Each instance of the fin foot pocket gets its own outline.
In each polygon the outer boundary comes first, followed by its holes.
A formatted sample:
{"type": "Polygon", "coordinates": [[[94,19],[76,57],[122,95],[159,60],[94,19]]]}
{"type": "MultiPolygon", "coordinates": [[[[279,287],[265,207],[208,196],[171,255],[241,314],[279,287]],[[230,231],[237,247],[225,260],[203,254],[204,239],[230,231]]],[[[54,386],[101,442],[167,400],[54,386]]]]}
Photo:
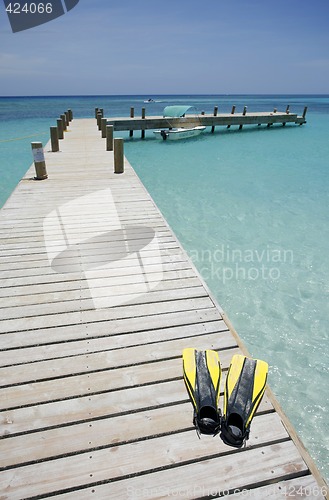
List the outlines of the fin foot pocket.
{"type": "Polygon", "coordinates": [[[212,350],[199,351],[193,348],[187,348],[183,350],[183,365],[184,381],[192,404],[194,408],[194,415],[193,422],[198,433],[215,435],[219,432],[220,426],[221,415],[218,407],[221,370],[219,358],[217,352],[212,350]]]}

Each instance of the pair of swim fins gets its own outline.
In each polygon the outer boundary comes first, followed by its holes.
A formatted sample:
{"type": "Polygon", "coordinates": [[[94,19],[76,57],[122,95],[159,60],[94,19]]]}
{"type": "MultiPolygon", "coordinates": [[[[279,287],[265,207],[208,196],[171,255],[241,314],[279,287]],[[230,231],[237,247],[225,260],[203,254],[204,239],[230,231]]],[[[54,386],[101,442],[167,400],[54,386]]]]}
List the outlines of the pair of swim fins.
{"type": "Polygon", "coordinates": [[[241,447],[249,437],[251,422],[265,391],[268,369],[268,364],[262,360],[252,359],[242,355],[234,355],[231,361],[226,380],[224,392],[224,398],[223,415],[221,415],[219,404],[221,369],[219,358],[217,352],[212,350],[199,351],[193,348],[185,348],[183,352],[183,370],[185,384],[194,409],[194,415],[193,422],[198,433],[217,435],[220,431],[220,436],[226,444],[236,447],[241,447]]]}

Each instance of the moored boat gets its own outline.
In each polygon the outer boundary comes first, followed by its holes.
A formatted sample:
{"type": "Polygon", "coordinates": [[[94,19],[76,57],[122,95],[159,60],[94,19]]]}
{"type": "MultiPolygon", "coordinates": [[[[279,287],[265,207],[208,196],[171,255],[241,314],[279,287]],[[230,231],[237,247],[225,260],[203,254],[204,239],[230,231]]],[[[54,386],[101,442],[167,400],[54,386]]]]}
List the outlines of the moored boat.
{"type": "Polygon", "coordinates": [[[167,139],[172,140],[184,139],[197,136],[205,130],[206,126],[197,126],[190,128],[182,128],[184,127],[177,128],[157,130],[153,131],[156,137],[160,139],[167,140],[167,139]]]}
{"type": "Polygon", "coordinates": [[[164,108],[163,115],[164,118],[167,118],[168,124],[168,128],[164,129],[154,130],[153,132],[158,139],[169,140],[187,139],[188,138],[197,136],[203,132],[206,127],[201,125],[194,126],[178,127],[172,127],[170,123],[170,118],[185,118],[186,113],[194,107],[190,106],[177,106],[168,106],[164,108]]]}

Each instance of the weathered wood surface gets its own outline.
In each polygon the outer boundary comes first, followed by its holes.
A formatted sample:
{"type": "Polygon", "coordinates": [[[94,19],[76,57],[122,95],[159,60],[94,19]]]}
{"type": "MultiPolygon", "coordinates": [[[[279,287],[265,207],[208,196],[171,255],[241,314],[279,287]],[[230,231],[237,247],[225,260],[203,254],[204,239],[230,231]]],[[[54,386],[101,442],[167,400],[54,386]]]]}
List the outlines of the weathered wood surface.
{"type": "Polygon", "coordinates": [[[35,181],[32,166],[0,213],[0,346],[0,496],[4,499],[42,498],[107,499],[167,498],[173,496],[186,499],[215,497],[229,492],[234,497],[245,496],[245,488],[252,498],[283,498],[282,492],[309,491],[308,498],[317,498],[319,476],[310,474],[308,458],[289,436],[289,424],[283,422],[272,399],[267,393],[254,420],[248,445],[241,450],[228,447],[219,438],[205,437],[199,440],[192,426],[192,411],[182,379],[181,352],[184,347],[211,348],[218,350],[225,376],[232,355],[240,350],[235,332],[230,330],[228,321],[214,301],[148,194],[127,162],[123,175],[113,174],[113,152],[106,152],[94,120],[77,120],[71,124],[58,153],[46,153],[48,181],[35,181]]]}
{"type": "Polygon", "coordinates": [[[208,127],[221,126],[226,126],[255,125],[262,124],[267,125],[291,123],[300,125],[306,123],[305,117],[293,113],[279,112],[248,112],[244,115],[243,113],[227,114],[220,113],[215,116],[211,114],[200,115],[196,117],[194,116],[188,116],[181,118],[166,118],[159,116],[147,116],[143,119],[139,117],[130,118],[128,117],[108,118],[107,124],[113,126],[115,131],[132,130],[142,130],[159,129],[171,127],[192,127],[198,125],[203,125],[208,127]]]}

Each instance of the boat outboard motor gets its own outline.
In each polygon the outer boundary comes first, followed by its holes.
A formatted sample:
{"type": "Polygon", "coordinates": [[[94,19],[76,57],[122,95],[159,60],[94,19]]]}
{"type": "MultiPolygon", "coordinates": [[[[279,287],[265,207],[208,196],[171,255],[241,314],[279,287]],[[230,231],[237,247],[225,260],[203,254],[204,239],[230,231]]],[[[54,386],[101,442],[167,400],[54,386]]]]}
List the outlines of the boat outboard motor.
{"type": "Polygon", "coordinates": [[[165,140],[167,139],[167,134],[165,130],[161,130],[161,135],[164,141],[165,140]]]}

